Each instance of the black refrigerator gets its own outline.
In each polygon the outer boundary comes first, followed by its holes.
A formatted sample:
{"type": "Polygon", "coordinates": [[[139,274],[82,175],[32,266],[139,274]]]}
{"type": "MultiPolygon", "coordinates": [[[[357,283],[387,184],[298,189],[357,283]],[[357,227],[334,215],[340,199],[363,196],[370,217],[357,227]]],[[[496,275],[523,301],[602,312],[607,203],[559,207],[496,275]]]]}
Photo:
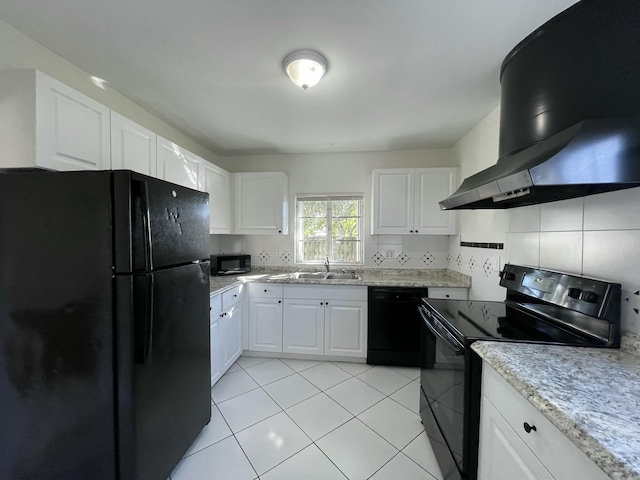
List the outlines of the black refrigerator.
{"type": "Polygon", "coordinates": [[[165,480],[210,417],[209,270],[209,215],[208,194],[128,171],[54,172],[32,169],[0,170],[0,479],[23,480],[165,480]]]}

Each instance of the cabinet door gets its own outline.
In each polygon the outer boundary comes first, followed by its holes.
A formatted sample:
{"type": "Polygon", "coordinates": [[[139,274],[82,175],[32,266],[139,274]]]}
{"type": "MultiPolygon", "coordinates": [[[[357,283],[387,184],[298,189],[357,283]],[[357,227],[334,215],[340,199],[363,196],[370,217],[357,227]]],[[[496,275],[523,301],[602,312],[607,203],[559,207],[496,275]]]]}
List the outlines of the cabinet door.
{"type": "Polygon", "coordinates": [[[253,298],[250,300],[249,319],[249,350],[261,351],[282,352],[282,300],[270,298],[253,298]]]}
{"type": "Polygon", "coordinates": [[[283,351],[293,353],[324,354],[324,300],[284,299],[283,322],[283,351]]]}
{"type": "Polygon", "coordinates": [[[41,72],[36,72],[36,165],[60,171],[75,170],[102,170],[110,168],[110,109],[41,72]]]}
{"type": "Polygon", "coordinates": [[[453,211],[441,211],[438,202],[452,194],[457,185],[457,168],[428,168],[426,169],[416,169],[414,174],[415,178],[415,214],[413,222],[414,233],[425,234],[452,234],[457,233],[457,213],[453,211]]]}
{"type": "Polygon", "coordinates": [[[210,234],[228,234],[232,232],[231,219],[231,173],[207,162],[202,162],[199,179],[201,183],[201,190],[209,193],[210,199],[210,234]]]}
{"type": "Polygon", "coordinates": [[[489,401],[483,396],[482,405],[479,450],[478,480],[511,480],[515,479],[538,480],[550,480],[554,478],[532,452],[528,448],[489,401]]]}
{"type": "Polygon", "coordinates": [[[324,353],[330,355],[334,355],[360,357],[366,357],[366,350],[367,302],[336,300],[327,300],[325,307],[325,342],[324,353]]]}
{"type": "Polygon", "coordinates": [[[413,169],[382,169],[373,171],[372,200],[372,234],[408,234],[413,233],[414,203],[414,190],[413,169]]]}
{"type": "Polygon", "coordinates": [[[224,352],[223,366],[225,373],[237,359],[241,355],[243,348],[243,339],[242,335],[243,323],[243,312],[242,303],[239,303],[224,313],[222,320],[223,324],[224,352]]]}
{"type": "Polygon", "coordinates": [[[221,326],[221,312],[212,312],[210,316],[210,339],[211,361],[211,387],[221,378],[225,371],[224,367],[223,334],[221,326]]]}
{"type": "Polygon", "coordinates": [[[156,134],[117,113],[112,111],[111,114],[111,169],[126,169],[135,171],[139,173],[156,177],[156,134]]]}
{"type": "Polygon", "coordinates": [[[252,172],[248,173],[235,173],[235,201],[234,205],[235,217],[235,233],[242,234],[260,234],[267,235],[288,234],[288,176],[281,172],[252,172]]]}
{"type": "Polygon", "coordinates": [[[173,143],[157,135],[157,177],[164,180],[189,188],[196,189],[200,186],[198,180],[198,171],[200,160],[197,156],[173,143]]]}

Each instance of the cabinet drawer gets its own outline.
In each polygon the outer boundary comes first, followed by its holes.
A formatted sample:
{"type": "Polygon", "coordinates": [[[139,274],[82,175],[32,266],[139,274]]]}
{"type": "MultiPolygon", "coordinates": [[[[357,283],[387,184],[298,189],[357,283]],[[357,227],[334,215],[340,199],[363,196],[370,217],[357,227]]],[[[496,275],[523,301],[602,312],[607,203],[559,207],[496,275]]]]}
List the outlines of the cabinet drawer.
{"type": "Polygon", "coordinates": [[[483,363],[483,374],[482,384],[483,394],[496,408],[509,425],[552,474],[556,480],[570,480],[574,479],[589,480],[604,480],[609,477],[594,463],[538,410],[532,405],[516,390],[492,368],[483,363]],[[535,431],[527,433],[524,428],[524,422],[536,427],[535,431]]]}
{"type": "Polygon", "coordinates": [[[220,312],[222,309],[222,294],[214,294],[216,295],[211,295],[210,299],[210,303],[211,313],[220,312]]]}
{"type": "Polygon", "coordinates": [[[468,288],[450,288],[432,287],[428,287],[428,297],[435,299],[447,299],[466,300],[468,297],[468,288]]]}
{"type": "Polygon", "coordinates": [[[250,297],[255,298],[282,298],[283,294],[283,284],[267,283],[249,283],[249,293],[250,297]]]}
{"type": "Polygon", "coordinates": [[[361,286],[337,285],[333,286],[319,285],[290,285],[288,284],[284,286],[284,298],[305,299],[325,299],[342,300],[367,301],[367,287],[361,286]]]}
{"type": "Polygon", "coordinates": [[[245,285],[237,285],[227,290],[222,293],[222,305],[223,309],[227,310],[237,303],[240,298],[245,285]]]}

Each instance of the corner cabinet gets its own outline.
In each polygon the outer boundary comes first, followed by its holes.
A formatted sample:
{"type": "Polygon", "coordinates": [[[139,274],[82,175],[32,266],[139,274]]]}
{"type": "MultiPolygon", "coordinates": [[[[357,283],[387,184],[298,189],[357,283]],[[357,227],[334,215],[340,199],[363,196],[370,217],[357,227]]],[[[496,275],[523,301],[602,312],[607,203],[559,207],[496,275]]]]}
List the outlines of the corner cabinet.
{"type": "Polygon", "coordinates": [[[196,190],[199,189],[198,175],[200,162],[203,160],[172,142],[157,135],[157,177],[164,180],[196,190]]]}
{"type": "Polygon", "coordinates": [[[235,225],[234,234],[283,235],[288,234],[289,221],[288,214],[288,176],[282,172],[246,172],[234,174],[235,180],[235,225]]]}
{"type": "Polygon", "coordinates": [[[244,292],[246,285],[242,284],[233,287],[221,293],[210,296],[210,328],[211,372],[211,387],[217,382],[239,357],[243,350],[243,334],[246,296],[244,292]]]}
{"type": "Polygon", "coordinates": [[[141,126],[129,119],[113,111],[111,113],[111,169],[126,169],[135,171],[139,173],[154,177],[156,176],[156,147],[157,137],[155,133],[141,126]]]}
{"type": "Polygon", "coordinates": [[[478,480],[506,480],[519,479],[542,480],[604,480],[610,478],[565,436],[538,410],[534,407],[487,363],[483,361],[478,480]]]}
{"type": "Polygon", "coordinates": [[[431,235],[445,235],[458,233],[457,212],[440,210],[438,202],[452,194],[457,185],[457,168],[426,168],[420,169],[409,168],[405,169],[378,169],[372,171],[372,234],[431,235]]]}
{"type": "Polygon", "coordinates": [[[2,101],[0,112],[0,141],[4,148],[0,167],[41,167],[59,171],[78,170],[101,170],[110,168],[110,109],[64,84],[37,70],[15,70],[0,72],[0,94],[2,101]]]}

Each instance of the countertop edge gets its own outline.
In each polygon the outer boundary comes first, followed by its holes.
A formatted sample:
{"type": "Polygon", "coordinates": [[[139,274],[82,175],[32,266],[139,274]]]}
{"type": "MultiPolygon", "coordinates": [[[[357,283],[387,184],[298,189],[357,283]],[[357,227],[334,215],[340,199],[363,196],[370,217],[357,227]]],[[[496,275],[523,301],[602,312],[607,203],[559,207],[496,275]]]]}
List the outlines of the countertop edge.
{"type": "Polygon", "coordinates": [[[583,428],[569,415],[556,406],[553,401],[540,394],[537,388],[525,380],[506,363],[502,358],[491,351],[491,347],[494,342],[479,341],[472,344],[472,349],[495,370],[503,378],[512,386],[533,406],[540,412],[609,477],[616,479],[640,479],[638,472],[633,471],[619,458],[597,439],[592,436],[588,431],[583,428]]]}
{"type": "Polygon", "coordinates": [[[425,270],[422,276],[414,273],[404,275],[400,273],[373,273],[366,271],[361,273],[362,280],[334,280],[312,279],[293,279],[288,272],[282,273],[273,272],[257,273],[227,277],[211,276],[210,281],[210,295],[216,295],[236,285],[252,282],[309,285],[372,286],[444,288],[471,288],[471,277],[446,269],[444,270],[425,270]]]}

